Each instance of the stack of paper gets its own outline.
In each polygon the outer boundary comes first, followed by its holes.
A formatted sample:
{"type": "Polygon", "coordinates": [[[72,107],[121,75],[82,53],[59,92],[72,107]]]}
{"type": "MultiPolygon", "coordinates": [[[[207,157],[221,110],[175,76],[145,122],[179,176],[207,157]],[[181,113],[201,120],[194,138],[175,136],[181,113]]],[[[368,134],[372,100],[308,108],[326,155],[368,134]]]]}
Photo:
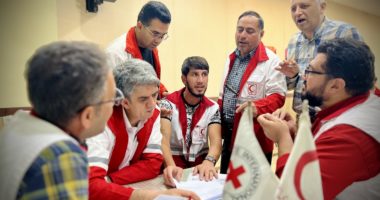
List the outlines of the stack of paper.
{"type": "Polygon", "coordinates": [[[218,179],[214,179],[210,181],[201,181],[198,174],[193,176],[192,174],[189,174],[188,178],[185,178],[185,180],[179,182],[175,180],[174,181],[177,188],[182,189],[189,190],[194,192],[203,200],[221,200],[222,198],[223,189],[226,178],[226,174],[218,174],[218,179]]]}

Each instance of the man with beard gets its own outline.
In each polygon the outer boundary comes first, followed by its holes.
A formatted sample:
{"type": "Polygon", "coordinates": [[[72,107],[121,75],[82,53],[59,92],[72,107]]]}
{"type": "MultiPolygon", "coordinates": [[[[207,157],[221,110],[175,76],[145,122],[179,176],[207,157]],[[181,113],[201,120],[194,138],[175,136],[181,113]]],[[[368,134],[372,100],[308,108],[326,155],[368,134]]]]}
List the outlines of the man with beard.
{"type": "Polygon", "coordinates": [[[258,13],[253,11],[246,11],[239,16],[237,23],[235,35],[236,49],[227,59],[221,85],[218,102],[221,110],[222,122],[222,135],[224,139],[221,162],[221,173],[227,173],[228,168],[236,134],[238,125],[241,117],[241,111],[248,105],[248,101],[252,101],[253,111],[254,132],[269,163],[271,162],[273,147],[273,142],[266,138],[259,124],[257,123],[256,118],[259,114],[270,113],[283,106],[285,99],[286,87],[285,76],[274,68],[279,65],[280,59],[272,51],[265,47],[261,40],[264,35],[264,21],[258,13]]]}
{"type": "MultiPolygon", "coordinates": [[[[371,92],[375,78],[374,69],[374,57],[367,44],[351,39],[335,39],[319,45],[316,57],[312,60],[304,74],[305,84],[302,98],[308,100],[311,106],[318,106],[322,109],[317,115],[312,127],[321,173],[324,199],[380,199],[380,144],[379,122],[380,114],[380,99],[371,92]]],[[[281,175],[293,144],[290,133],[296,130],[294,121],[289,114],[279,110],[274,113],[261,115],[258,119],[266,134],[270,139],[278,144],[279,152],[276,173],[281,175]]]]}
{"type": "Polygon", "coordinates": [[[208,181],[214,177],[217,178],[217,171],[215,168],[215,164],[220,155],[221,149],[221,122],[218,104],[204,96],[207,88],[208,81],[209,67],[207,61],[202,57],[195,56],[185,59],[181,69],[182,73],[181,80],[186,87],[169,95],[160,102],[160,106],[172,112],[172,114],[161,118],[161,131],[163,135],[162,147],[165,163],[164,176],[166,185],[174,186],[172,178],[180,179],[184,168],[194,167],[193,174],[199,173],[200,179],[208,181]]]}

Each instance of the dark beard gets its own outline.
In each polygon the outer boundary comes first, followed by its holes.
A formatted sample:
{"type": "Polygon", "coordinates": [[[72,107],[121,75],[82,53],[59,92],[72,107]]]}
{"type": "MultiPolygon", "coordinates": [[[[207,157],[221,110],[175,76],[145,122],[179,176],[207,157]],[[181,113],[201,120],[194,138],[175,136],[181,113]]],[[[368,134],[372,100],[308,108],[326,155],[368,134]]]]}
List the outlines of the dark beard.
{"type": "Polygon", "coordinates": [[[195,94],[192,89],[193,88],[188,87],[188,92],[189,90],[190,94],[194,96],[194,97],[201,98],[205,95],[203,94],[195,94]]]}
{"type": "Polygon", "coordinates": [[[311,92],[306,92],[306,94],[303,93],[301,97],[303,101],[304,100],[307,99],[309,104],[309,106],[316,107],[320,107],[322,105],[323,101],[323,100],[322,96],[316,96],[310,93],[311,92]]]}
{"type": "Polygon", "coordinates": [[[195,93],[191,87],[190,88],[188,83],[186,83],[186,86],[191,95],[198,98],[202,98],[204,96],[204,92],[203,94],[195,94],[195,93]]]}

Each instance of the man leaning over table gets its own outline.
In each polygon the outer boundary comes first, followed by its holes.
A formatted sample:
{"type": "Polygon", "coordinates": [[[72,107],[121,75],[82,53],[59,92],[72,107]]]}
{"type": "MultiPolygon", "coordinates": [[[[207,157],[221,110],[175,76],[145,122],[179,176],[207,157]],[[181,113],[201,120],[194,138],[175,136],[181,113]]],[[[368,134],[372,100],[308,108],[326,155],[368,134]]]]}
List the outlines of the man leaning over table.
{"type": "Polygon", "coordinates": [[[193,56],[185,59],[182,66],[182,74],[181,78],[185,87],[169,95],[160,102],[160,107],[169,110],[172,114],[161,118],[161,131],[163,135],[162,146],[166,167],[164,170],[165,183],[171,186],[174,186],[172,179],[175,178],[179,180],[182,174],[184,168],[194,167],[193,174],[199,174],[199,179],[209,181],[214,177],[217,178],[217,171],[215,167],[216,162],[220,155],[222,143],[221,140],[221,127],[219,107],[217,103],[205,97],[208,82],[209,66],[206,60],[202,57],[197,56],[193,56]]]}
{"type": "MultiPolygon", "coordinates": [[[[161,66],[158,53],[158,47],[162,42],[168,38],[168,31],[171,20],[171,15],[169,10],[162,2],[156,1],[148,1],[141,9],[138,15],[136,26],[131,27],[128,32],[120,36],[116,39],[107,47],[106,51],[108,62],[113,66],[119,65],[132,58],[144,60],[151,64],[160,80],[161,74],[161,66]]],[[[167,95],[167,88],[161,83],[160,86],[159,99],[167,95]]]]}
{"type": "Polygon", "coordinates": [[[94,137],[87,140],[88,148],[88,157],[90,165],[90,181],[89,185],[90,199],[121,199],[135,197],[142,198],[147,197],[149,193],[160,193],[157,191],[146,191],[139,194],[143,196],[135,196],[135,190],[131,188],[125,187],[123,185],[154,178],[158,176],[163,159],[161,151],[161,142],[162,136],[160,132],[160,112],[156,104],[157,96],[159,92],[159,81],[151,65],[143,60],[131,59],[114,69],[114,73],[116,85],[121,95],[125,97],[119,104],[113,107],[113,112],[104,132],[94,137]]]}

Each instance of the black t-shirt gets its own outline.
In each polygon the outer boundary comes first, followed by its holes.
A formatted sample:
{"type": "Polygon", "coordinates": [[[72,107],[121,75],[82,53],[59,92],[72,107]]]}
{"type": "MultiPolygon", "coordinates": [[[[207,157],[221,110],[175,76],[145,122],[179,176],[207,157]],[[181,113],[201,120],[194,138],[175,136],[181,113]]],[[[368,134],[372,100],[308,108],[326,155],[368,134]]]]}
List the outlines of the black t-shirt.
{"type": "Polygon", "coordinates": [[[154,60],[153,55],[153,51],[147,48],[143,48],[139,47],[140,51],[142,55],[143,59],[144,60],[152,65],[154,70],[155,70],[154,60]]]}

